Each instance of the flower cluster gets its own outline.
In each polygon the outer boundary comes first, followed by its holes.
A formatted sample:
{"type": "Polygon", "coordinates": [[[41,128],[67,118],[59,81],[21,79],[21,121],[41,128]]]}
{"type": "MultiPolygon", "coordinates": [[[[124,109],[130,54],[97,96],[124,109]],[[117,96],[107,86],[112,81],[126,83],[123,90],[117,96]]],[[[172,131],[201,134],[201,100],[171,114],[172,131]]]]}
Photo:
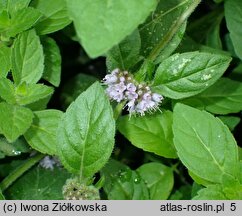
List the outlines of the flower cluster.
{"type": "Polygon", "coordinates": [[[61,165],[61,164],[58,158],[56,157],[49,156],[45,156],[40,162],[40,164],[39,162],[40,166],[46,169],[48,169],[53,170],[55,166],[60,167],[61,165]]]}
{"type": "Polygon", "coordinates": [[[77,177],[75,178],[67,179],[67,180],[64,186],[63,185],[62,193],[64,197],[64,199],[69,200],[100,200],[99,190],[94,186],[92,185],[87,185],[79,182],[78,178],[77,177]]]}
{"type": "Polygon", "coordinates": [[[115,69],[109,74],[104,77],[103,82],[108,86],[106,92],[110,99],[119,102],[123,101],[127,101],[126,106],[130,114],[137,113],[141,115],[144,115],[146,111],[151,111],[157,109],[160,103],[162,102],[163,98],[162,96],[156,93],[152,93],[150,87],[144,84],[140,84],[136,82],[130,74],[126,71],[120,71],[119,69],[115,69]]]}

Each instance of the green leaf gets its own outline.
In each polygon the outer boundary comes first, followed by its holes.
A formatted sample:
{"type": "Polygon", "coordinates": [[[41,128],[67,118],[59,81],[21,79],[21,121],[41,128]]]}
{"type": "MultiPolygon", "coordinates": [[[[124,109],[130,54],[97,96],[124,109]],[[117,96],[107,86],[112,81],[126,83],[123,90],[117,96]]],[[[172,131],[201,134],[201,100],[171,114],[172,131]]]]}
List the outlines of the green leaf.
{"type": "Polygon", "coordinates": [[[221,7],[217,7],[216,9],[212,10],[199,18],[194,20],[195,21],[190,22],[187,31],[188,35],[192,37],[195,41],[201,44],[205,44],[209,46],[213,47],[217,49],[222,49],[222,46],[220,36],[220,25],[224,15],[223,11],[221,7]],[[200,33],[203,32],[203,34],[200,33]]]}
{"type": "Polygon", "coordinates": [[[19,138],[15,141],[12,143],[8,142],[5,138],[1,137],[0,140],[0,153],[4,155],[3,158],[6,156],[17,156],[21,154],[23,152],[25,153],[30,151],[29,145],[26,142],[23,138],[19,138]]]}
{"type": "Polygon", "coordinates": [[[109,200],[144,200],[144,199],[148,200],[149,198],[149,193],[147,188],[143,180],[140,176],[138,172],[134,171],[133,171],[123,164],[119,162],[114,160],[110,160],[101,171],[102,176],[106,177],[105,178],[105,182],[104,189],[107,195],[109,200]]]}
{"type": "Polygon", "coordinates": [[[111,158],[110,158],[108,162],[109,163],[106,163],[104,167],[100,170],[101,176],[105,179],[104,183],[103,188],[106,194],[108,195],[112,188],[113,182],[117,181],[115,180],[121,175],[119,174],[127,170],[130,170],[128,166],[118,161],[111,158]]]}
{"type": "Polygon", "coordinates": [[[179,157],[183,164],[196,175],[208,181],[216,183],[221,183],[223,174],[230,175],[237,179],[239,175],[239,170],[238,149],[233,136],[227,127],[219,119],[204,111],[201,111],[182,104],[176,104],[174,111],[173,129],[174,137],[174,143],[179,157]]]}
{"type": "Polygon", "coordinates": [[[0,133],[4,135],[7,139],[10,143],[11,142],[15,141],[18,137],[26,132],[26,131],[30,126],[32,122],[33,115],[32,111],[27,108],[19,106],[11,105],[1,101],[0,106],[0,133]]]}
{"type": "Polygon", "coordinates": [[[61,29],[71,23],[70,19],[69,19],[66,6],[66,1],[67,3],[70,1],[60,0],[51,1],[41,0],[33,0],[30,5],[40,11],[43,15],[43,16],[40,21],[35,27],[38,34],[41,35],[52,33],[61,29]]]}
{"type": "Polygon", "coordinates": [[[2,77],[6,77],[6,76],[9,71],[11,67],[11,50],[10,48],[3,45],[0,45],[0,78],[2,77]]]}
{"type": "MultiPolygon", "coordinates": [[[[1,33],[7,30],[10,24],[10,21],[8,13],[6,10],[2,10],[1,12],[0,10],[0,31],[1,33]]],[[[1,40],[3,36],[1,34],[1,40]]]]}
{"type": "Polygon", "coordinates": [[[28,29],[29,29],[36,24],[36,22],[40,19],[41,15],[41,13],[33,8],[29,7],[30,8],[25,8],[18,11],[11,17],[9,25],[6,32],[5,31],[5,36],[9,37],[13,37],[22,32],[28,29]]]}
{"type": "Polygon", "coordinates": [[[96,82],[84,92],[72,103],[63,116],[58,128],[57,135],[58,140],[57,143],[57,148],[58,154],[64,166],[72,172],[80,175],[80,177],[90,177],[102,168],[111,155],[114,143],[115,125],[112,108],[106,95],[100,84],[96,82]]]}
{"type": "Polygon", "coordinates": [[[28,7],[29,4],[31,0],[7,0],[7,7],[8,11],[10,14],[11,15],[12,15],[18,11],[27,7],[28,7]]]}
{"type": "Polygon", "coordinates": [[[45,66],[43,76],[44,79],[55,86],[58,87],[60,83],[61,73],[61,57],[59,48],[54,39],[53,39],[49,37],[45,37],[41,40],[43,47],[45,59],[45,66]]]}
{"type": "Polygon", "coordinates": [[[223,175],[222,183],[223,191],[228,198],[232,200],[241,200],[242,198],[242,185],[240,183],[239,179],[235,179],[235,178],[229,175],[223,175]]]}
{"type": "Polygon", "coordinates": [[[0,78],[0,87],[1,85],[0,97],[4,100],[5,100],[9,103],[14,104],[16,102],[15,97],[15,89],[14,85],[9,79],[5,78],[0,78]]]}
{"type": "Polygon", "coordinates": [[[139,173],[141,177],[145,182],[148,188],[150,196],[149,199],[154,200],[166,200],[169,196],[173,187],[174,182],[172,169],[162,164],[154,162],[150,163],[148,163],[143,165],[136,170],[139,173]]]}
{"type": "Polygon", "coordinates": [[[232,79],[233,80],[242,82],[242,62],[238,64],[236,68],[234,68],[230,74],[229,73],[228,78],[232,79]]]}
{"type": "Polygon", "coordinates": [[[184,22],[184,24],[179,28],[177,32],[166,46],[165,46],[157,57],[156,61],[154,62],[157,64],[162,62],[163,61],[173,53],[176,49],[180,43],[182,39],[186,29],[186,22],[184,22]]]}
{"type": "Polygon", "coordinates": [[[16,40],[15,39],[12,55],[12,74],[13,72],[14,81],[18,84],[25,81],[28,83],[35,83],[41,78],[44,68],[44,58],[43,49],[40,43],[40,39],[39,38],[36,34],[34,30],[30,30],[20,34],[16,40]]]}
{"type": "Polygon", "coordinates": [[[31,147],[36,150],[42,153],[51,155],[55,155],[57,151],[56,149],[57,143],[57,128],[59,123],[62,116],[63,115],[61,111],[55,110],[46,110],[42,111],[34,112],[34,117],[33,122],[31,126],[24,135],[25,138],[31,147]]]}
{"type": "Polygon", "coordinates": [[[176,50],[177,53],[181,53],[195,51],[199,51],[203,52],[216,54],[223,55],[231,56],[231,54],[230,52],[218,49],[215,49],[211,47],[200,44],[196,42],[190,37],[187,35],[185,35],[182,41],[176,50]]]}
{"type": "Polygon", "coordinates": [[[7,7],[7,0],[0,0],[0,11],[6,9],[7,7]]]}
{"type": "Polygon", "coordinates": [[[226,200],[228,199],[225,195],[223,191],[221,186],[219,185],[211,185],[206,188],[202,189],[198,191],[198,196],[197,194],[194,198],[193,196],[193,200],[226,200]]]}
{"type": "Polygon", "coordinates": [[[108,197],[109,200],[147,200],[149,199],[149,195],[148,190],[143,180],[137,173],[137,172],[131,170],[127,170],[125,171],[120,173],[120,175],[113,184],[112,190],[109,192],[108,197]]]}
{"type": "Polygon", "coordinates": [[[129,116],[120,117],[117,126],[119,131],[135,146],[144,150],[145,151],[152,152],[158,155],[169,158],[176,158],[177,156],[173,143],[172,124],[172,112],[168,111],[164,111],[163,113],[158,113],[151,115],[147,115],[143,117],[133,117],[129,118],[129,116]]]}
{"type": "Polygon", "coordinates": [[[191,198],[191,193],[192,189],[191,185],[187,184],[189,185],[184,185],[179,188],[170,196],[169,200],[190,200],[191,198]]]}
{"type": "Polygon", "coordinates": [[[184,30],[185,26],[185,22],[189,16],[200,2],[200,0],[171,0],[167,1],[163,0],[160,0],[156,10],[146,21],[140,28],[141,39],[142,43],[142,49],[143,55],[149,59],[155,61],[158,57],[157,63],[163,59],[163,50],[166,57],[174,51],[181,40],[184,30]],[[176,39],[172,39],[175,35],[176,39]],[[167,52],[168,49],[171,52],[167,52]]]}
{"type": "Polygon", "coordinates": [[[233,131],[238,124],[239,124],[240,120],[240,118],[235,116],[218,116],[219,119],[226,125],[227,125],[230,130],[233,131]]]}
{"type": "Polygon", "coordinates": [[[198,192],[200,190],[204,188],[202,185],[198,184],[195,182],[193,182],[192,186],[191,197],[194,197],[198,192]]]}
{"type": "Polygon", "coordinates": [[[242,15],[241,17],[242,9],[242,5],[240,1],[236,0],[226,0],[225,3],[224,8],[225,6],[225,17],[227,25],[228,31],[229,29],[231,39],[236,53],[241,60],[242,58],[242,46],[241,41],[242,33],[242,29],[237,26],[241,26],[242,22],[242,15]]]}
{"type": "Polygon", "coordinates": [[[9,103],[12,104],[26,105],[31,104],[37,101],[44,99],[53,94],[53,89],[49,87],[42,84],[27,84],[24,82],[16,87],[14,85],[10,80],[6,78],[2,78],[0,81],[1,89],[0,96],[9,103]]]}
{"type": "Polygon", "coordinates": [[[27,107],[33,111],[38,111],[46,109],[47,105],[49,102],[51,98],[52,94],[49,94],[48,96],[44,98],[30,104],[27,104],[26,107],[27,107]]]}
{"type": "Polygon", "coordinates": [[[107,52],[107,56],[106,63],[109,71],[111,71],[117,68],[121,69],[122,70],[127,70],[129,69],[137,63],[141,58],[139,54],[141,45],[140,35],[138,30],[135,30],[132,34],[128,36],[120,43],[107,52]]]}
{"type": "Polygon", "coordinates": [[[66,109],[76,98],[97,80],[97,78],[93,76],[85,74],[79,73],[81,74],[78,74],[72,78],[67,82],[65,84],[62,90],[61,95],[62,106],[66,109]]]}
{"type": "Polygon", "coordinates": [[[112,1],[105,1],[93,0],[90,4],[90,0],[68,0],[67,4],[70,15],[70,17],[74,22],[78,37],[79,37],[84,48],[89,55],[93,58],[102,55],[115,45],[117,44],[136,29],[138,25],[142,23],[150,13],[152,11],[155,9],[157,2],[156,0],[143,0],[141,5],[139,0],[130,0],[129,2],[120,0],[112,1]],[[85,11],[85,13],[80,13],[80,11],[85,11]]]}
{"type": "Polygon", "coordinates": [[[67,173],[64,169],[58,168],[54,168],[53,170],[47,169],[42,168],[38,166],[36,166],[30,170],[23,175],[8,188],[5,192],[7,199],[22,200],[59,200],[63,199],[62,192],[62,187],[65,183],[67,179],[71,177],[69,173],[67,173]]]}
{"type": "Polygon", "coordinates": [[[196,175],[190,170],[188,171],[190,176],[194,181],[195,182],[200,185],[207,186],[213,184],[213,182],[208,181],[196,175]]]}
{"type": "Polygon", "coordinates": [[[163,61],[159,66],[157,70],[154,78],[153,89],[158,93],[167,97],[175,99],[179,99],[192,96],[197,94],[201,92],[216,82],[222,75],[229,65],[231,58],[229,57],[216,54],[205,53],[195,52],[187,52],[189,53],[176,54],[163,61]]]}
{"type": "Polygon", "coordinates": [[[184,103],[200,109],[204,109],[212,113],[217,114],[223,114],[236,113],[242,110],[242,83],[240,82],[234,81],[227,78],[221,78],[213,85],[204,91],[202,93],[190,98],[188,98],[182,101],[182,103],[184,103]]]}
{"type": "Polygon", "coordinates": [[[212,47],[216,49],[222,49],[222,42],[220,36],[220,26],[222,21],[224,17],[224,15],[222,12],[216,19],[213,25],[208,33],[208,34],[206,38],[206,45],[212,47]]]}
{"type": "Polygon", "coordinates": [[[52,95],[53,93],[53,88],[46,86],[42,84],[27,84],[24,82],[15,88],[15,92],[16,102],[20,105],[26,105],[31,104],[35,102],[46,98],[52,95]]]}

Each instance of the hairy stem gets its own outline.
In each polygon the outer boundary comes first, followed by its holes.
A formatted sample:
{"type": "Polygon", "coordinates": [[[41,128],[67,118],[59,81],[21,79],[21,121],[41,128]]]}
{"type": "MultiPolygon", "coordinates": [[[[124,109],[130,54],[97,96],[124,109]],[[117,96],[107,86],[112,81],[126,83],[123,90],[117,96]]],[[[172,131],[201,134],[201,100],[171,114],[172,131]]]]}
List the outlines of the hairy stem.
{"type": "Polygon", "coordinates": [[[115,107],[114,112],[114,117],[115,121],[118,119],[121,113],[126,102],[127,101],[122,101],[124,102],[118,103],[119,104],[115,107]]]}
{"type": "Polygon", "coordinates": [[[45,156],[42,154],[38,154],[33,157],[29,159],[24,163],[19,166],[8,175],[0,184],[0,188],[3,192],[5,190],[15,181],[28,170],[45,156]]]}
{"type": "Polygon", "coordinates": [[[181,15],[177,21],[177,22],[174,23],[171,29],[158,44],[154,50],[152,51],[148,57],[148,60],[154,61],[159,54],[160,52],[167,44],[173,37],[177,31],[178,31],[181,26],[195,9],[199,4],[202,1],[200,0],[194,0],[192,4],[188,7],[186,11],[182,14],[181,15]]]}

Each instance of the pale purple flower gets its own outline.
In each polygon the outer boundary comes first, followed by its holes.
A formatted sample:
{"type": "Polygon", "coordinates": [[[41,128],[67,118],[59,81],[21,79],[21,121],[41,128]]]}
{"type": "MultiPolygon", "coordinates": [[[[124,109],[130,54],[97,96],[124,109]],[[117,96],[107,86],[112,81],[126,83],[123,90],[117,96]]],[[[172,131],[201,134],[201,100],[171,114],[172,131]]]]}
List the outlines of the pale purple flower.
{"type": "Polygon", "coordinates": [[[127,85],[125,94],[128,100],[133,100],[138,98],[138,94],[136,92],[136,86],[132,83],[128,83],[127,85]]]}
{"type": "Polygon", "coordinates": [[[48,169],[53,170],[54,168],[54,166],[61,166],[60,161],[55,157],[50,156],[46,156],[40,161],[39,165],[40,163],[40,166],[46,169],[48,169]]]}
{"type": "Polygon", "coordinates": [[[104,81],[104,83],[108,86],[106,90],[106,92],[110,99],[117,101],[115,102],[120,102],[126,100],[127,102],[125,107],[126,107],[130,114],[137,113],[141,114],[139,115],[144,115],[146,111],[149,111],[157,109],[160,103],[162,102],[163,98],[160,94],[154,93],[151,92],[150,87],[145,84],[137,84],[137,82],[131,77],[127,71],[122,72],[118,69],[113,70],[110,74],[105,76],[104,81]]]}
{"type": "Polygon", "coordinates": [[[141,114],[141,116],[143,116],[145,111],[147,111],[147,102],[143,100],[142,100],[136,105],[135,110],[135,111],[141,114]]]}
{"type": "Polygon", "coordinates": [[[103,78],[105,84],[113,84],[117,82],[118,81],[118,77],[117,76],[112,74],[109,74],[105,76],[104,79],[103,78]]]}
{"type": "Polygon", "coordinates": [[[150,101],[151,99],[151,94],[148,92],[144,94],[143,95],[142,99],[146,101],[150,101]]]}
{"type": "Polygon", "coordinates": [[[122,82],[117,84],[111,85],[106,89],[106,92],[110,98],[111,99],[116,100],[114,101],[121,102],[124,98],[124,92],[126,88],[126,85],[125,87],[124,82],[123,84],[122,82]]]}
{"type": "Polygon", "coordinates": [[[125,105],[128,107],[128,111],[131,113],[135,111],[135,99],[131,100],[125,105]]]}
{"type": "Polygon", "coordinates": [[[161,94],[153,93],[152,96],[152,100],[158,103],[159,103],[163,100],[163,96],[159,95],[161,94]]]}
{"type": "Polygon", "coordinates": [[[124,78],[123,76],[119,78],[120,82],[125,82],[126,78],[125,80],[125,76],[124,78]]]}

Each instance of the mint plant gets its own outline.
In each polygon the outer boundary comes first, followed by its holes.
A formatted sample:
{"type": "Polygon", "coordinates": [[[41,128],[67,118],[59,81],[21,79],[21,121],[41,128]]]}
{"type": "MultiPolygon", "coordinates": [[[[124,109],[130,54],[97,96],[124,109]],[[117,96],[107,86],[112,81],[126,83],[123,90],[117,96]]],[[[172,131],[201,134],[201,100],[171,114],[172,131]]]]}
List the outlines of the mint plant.
{"type": "Polygon", "coordinates": [[[242,199],[242,151],[240,138],[242,101],[242,74],[241,19],[242,3],[238,0],[144,0],[116,1],[93,0],[0,0],[0,181],[0,199],[80,199],[125,199],[130,200],[201,199],[205,200],[242,199]]]}

